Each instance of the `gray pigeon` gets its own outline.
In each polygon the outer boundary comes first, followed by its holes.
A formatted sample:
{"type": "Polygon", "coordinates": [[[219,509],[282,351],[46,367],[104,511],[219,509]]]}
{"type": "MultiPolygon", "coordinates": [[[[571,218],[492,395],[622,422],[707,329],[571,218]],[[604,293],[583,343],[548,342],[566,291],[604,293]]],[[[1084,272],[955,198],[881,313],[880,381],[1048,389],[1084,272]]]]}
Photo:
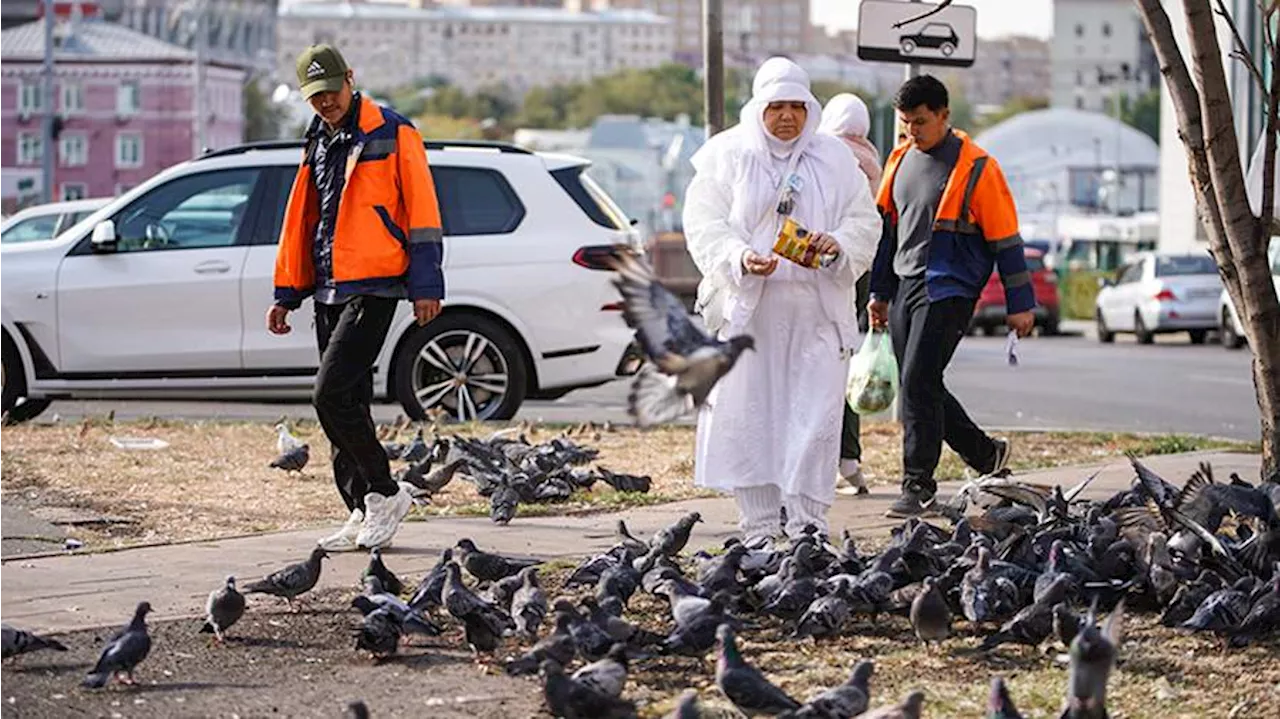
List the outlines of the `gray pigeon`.
{"type": "Polygon", "coordinates": [[[936,577],[926,577],[923,581],[923,589],[912,599],[909,616],[911,624],[919,640],[925,643],[940,642],[949,636],[951,629],[951,611],[945,598],[939,589],[936,577]]]}
{"type": "Polygon", "coordinates": [[[106,644],[94,668],[82,682],[81,686],[88,688],[103,688],[115,676],[124,673],[123,683],[132,685],[137,683],[133,677],[133,670],[148,656],[151,646],[151,641],[145,620],[146,615],[151,611],[151,605],[145,601],[138,604],[132,619],[115,637],[106,644]]]}
{"type": "Polygon", "coordinates": [[[540,666],[544,682],[544,697],[552,715],[564,719],[629,719],[636,716],[636,709],[632,702],[602,694],[564,674],[563,667],[552,659],[545,659],[540,666]]]}
{"type": "Polygon", "coordinates": [[[797,638],[810,637],[817,639],[835,637],[850,616],[850,605],[842,595],[844,584],[840,583],[841,588],[828,595],[814,600],[800,617],[793,635],[797,638]]]}
{"type": "Polygon", "coordinates": [[[1162,614],[1160,620],[1161,624],[1167,627],[1177,626],[1190,619],[1200,605],[1212,594],[1224,586],[1221,577],[1215,573],[1208,570],[1202,570],[1196,579],[1179,587],[1162,614]]]}
{"type": "Polygon", "coordinates": [[[626,682],[628,670],[627,645],[621,643],[614,643],[604,658],[583,666],[572,675],[573,680],[590,688],[601,694],[613,697],[620,697],[626,682]]]}
{"type": "Polygon", "coordinates": [[[544,621],[548,609],[546,596],[538,581],[537,568],[532,566],[521,569],[518,575],[521,581],[520,586],[513,595],[511,603],[511,615],[516,625],[516,629],[528,638],[535,638],[544,621]]]}
{"type": "Polygon", "coordinates": [[[541,560],[512,558],[479,550],[471,539],[465,538],[458,541],[455,546],[459,554],[459,562],[472,576],[481,581],[494,582],[519,573],[523,568],[542,564],[541,560]]]}
{"type": "Polygon", "coordinates": [[[493,522],[502,525],[507,525],[516,515],[520,499],[519,493],[506,481],[502,481],[494,489],[490,497],[490,517],[493,522]]]}
{"type": "Polygon", "coordinates": [[[401,595],[405,589],[402,582],[383,562],[381,550],[375,547],[370,550],[370,560],[363,573],[361,578],[372,576],[379,580],[382,590],[397,596],[401,595]]]}
{"type": "Polygon", "coordinates": [[[222,642],[224,638],[224,632],[241,618],[245,612],[246,601],[243,595],[236,589],[234,576],[226,576],[225,586],[211,592],[206,603],[206,620],[200,629],[200,633],[214,633],[217,641],[222,642]]]}
{"type": "Polygon", "coordinates": [[[400,460],[410,463],[416,463],[428,457],[430,453],[430,448],[425,442],[422,428],[419,427],[414,437],[402,451],[399,456],[400,460]]]}
{"type": "Polygon", "coordinates": [[[741,715],[736,709],[725,707],[699,704],[697,690],[688,689],[681,694],[675,708],[663,717],[663,719],[740,719],[741,715]]]}
{"type": "Polygon", "coordinates": [[[1231,646],[1246,646],[1249,641],[1280,629],[1280,573],[1277,573],[1270,583],[1270,590],[1266,591],[1256,598],[1248,612],[1238,625],[1228,631],[1231,646]]]}
{"type": "Polygon", "coordinates": [[[508,675],[532,674],[537,672],[542,661],[550,658],[562,666],[570,664],[576,655],[577,648],[570,632],[571,618],[566,613],[556,613],[553,631],[535,644],[521,657],[507,662],[504,668],[508,675]]]}
{"type": "Polygon", "coordinates": [[[570,632],[582,657],[590,662],[603,658],[608,652],[614,642],[612,637],[602,628],[582,616],[578,609],[569,599],[562,597],[555,600],[553,607],[554,611],[567,615],[570,621],[570,632]]]}
{"type": "Polygon", "coordinates": [[[459,470],[463,469],[467,463],[465,458],[458,458],[432,469],[430,467],[430,459],[409,465],[394,478],[400,482],[404,482],[413,488],[410,493],[416,501],[427,499],[439,492],[450,483],[459,470]]]}
{"type": "Polygon", "coordinates": [[[355,631],[357,650],[364,650],[370,652],[375,661],[394,655],[398,650],[403,630],[402,623],[393,612],[386,608],[380,607],[364,615],[361,625],[355,631]]]}
{"type": "Polygon", "coordinates": [[[439,636],[443,630],[435,624],[424,614],[414,609],[397,597],[382,591],[377,579],[370,576],[366,585],[366,594],[358,595],[352,599],[351,605],[366,616],[380,608],[385,609],[394,615],[400,622],[404,632],[429,636],[439,636]]]}
{"type": "Polygon", "coordinates": [[[1099,630],[1095,620],[1095,610],[1091,609],[1085,622],[1069,649],[1070,665],[1066,705],[1062,715],[1066,719],[1104,719],[1108,716],[1106,708],[1106,691],[1110,673],[1117,657],[1121,636],[1124,605],[1122,601],[1112,612],[1103,628],[1099,630]]]}
{"type": "Polygon", "coordinates": [[[269,467],[280,469],[286,472],[297,472],[301,473],[309,461],[309,445],[306,443],[286,451],[277,456],[269,465],[269,467]]]}
{"type": "Polygon", "coordinates": [[[284,598],[292,610],[296,611],[293,599],[313,589],[318,581],[321,571],[321,561],[329,556],[324,549],[317,546],[311,552],[307,560],[287,566],[265,577],[259,581],[245,585],[245,594],[261,593],[284,598]]]}
{"type": "Polygon", "coordinates": [[[1054,620],[1054,607],[1067,599],[1072,579],[1065,575],[1058,575],[1038,600],[1020,610],[995,633],[986,637],[981,646],[981,650],[988,650],[1005,643],[1016,643],[1037,646],[1053,632],[1054,620]]]}
{"type": "Polygon", "coordinates": [[[665,423],[678,418],[688,411],[702,406],[714,385],[731,369],[743,351],[755,348],[751,336],[739,335],[722,342],[706,334],[694,324],[682,302],[659,282],[650,266],[641,257],[621,249],[605,261],[619,275],[613,282],[623,296],[623,318],[636,333],[637,340],[652,364],[646,363],[637,375],[628,399],[630,413],[641,426],[665,423]]]}
{"type": "Polygon", "coordinates": [[[8,659],[20,655],[44,649],[49,649],[62,652],[68,651],[66,646],[53,639],[42,636],[4,624],[0,630],[2,637],[2,659],[8,659]]]}
{"type": "Polygon", "coordinates": [[[921,719],[925,694],[921,691],[912,691],[900,704],[869,711],[859,715],[858,719],[921,719]]]}
{"type": "Polygon", "coordinates": [[[741,711],[749,716],[762,715],[775,716],[785,712],[798,710],[802,705],[768,681],[761,672],[744,660],[737,647],[732,629],[726,624],[721,624],[715,632],[720,648],[716,669],[716,684],[730,701],[741,711]]]}
{"type": "Polygon", "coordinates": [[[410,606],[419,611],[426,611],[442,605],[442,592],[446,578],[446,566],[452,562],[452,549],[447,548],[442,551],[438,562],[419,583],[409,602],[410,606]]]}
{"type": "Polygon", "coordinates": [[[1053,630],[1054,634],[1062,645],[1069,648],[1081,629],[1083,619],[1071,609],[1067,602],[1060,602],[1053,607],[1053,630]]]}
{"type": "Polygon", "coordinates": [[[827,690],[810,699],[798,713],[796,717],[833,718],[847,719],[861,714],[868,709],[870,698],[869,682],[874,672],[874,663],[869,660],[862,660],[856,664],[849,679],[844,684],[827,690]]]}
{"type": "Polygon", "coordinates": [[[446,567],[446,579],[442,595],[444,607],[456,619],[462,622],[467,630],[468,640],[478,648],[491,645],[496,647],[497,641],[508,628],[514,629],[514,622],[502,609],[485,601],[465,587],[461,580],[461,570],[457,563],[451,562],[446,567]]]}
{"type": "Polygon", "coordinates": [[[687,544],[694,524],[698,523],[703,521],[700,513],[695,511],[682,516],[677,522],[656,532],[650,540],[650,547],[669,557],[677,555],[687,544]]]}

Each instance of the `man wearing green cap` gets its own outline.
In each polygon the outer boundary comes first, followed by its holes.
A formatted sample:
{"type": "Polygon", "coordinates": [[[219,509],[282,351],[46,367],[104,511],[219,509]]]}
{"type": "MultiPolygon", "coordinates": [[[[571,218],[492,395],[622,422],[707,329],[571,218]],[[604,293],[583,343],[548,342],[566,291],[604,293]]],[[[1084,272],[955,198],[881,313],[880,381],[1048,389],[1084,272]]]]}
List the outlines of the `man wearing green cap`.
{"type": "Polygon", "coordinates": [[[300,53],[296,67],[300,91],[316,113],[307,131],[304,155],[292,187],[282,228],[275,268],[275,300],[267,315],[268,330],[276,335],[291,332],[286,316],[309,296],[314,298],[317,342],[321,357],[313,397],[316,414],[333,447],[332,459],[335,481],[351,516],[341,530],[318,543],[330,552],[387,546],[413,503],[407,489],[392,479],[387,456],[377,436],[370,409],[373,393],[372,368],[386,338],[398,301],[410,299],[418,325],[425,325],[439,314],[444,291],[440,213],[422,139],[410,121],[354,91],[354,74],[336,48],[317,44],[300,53]]]}

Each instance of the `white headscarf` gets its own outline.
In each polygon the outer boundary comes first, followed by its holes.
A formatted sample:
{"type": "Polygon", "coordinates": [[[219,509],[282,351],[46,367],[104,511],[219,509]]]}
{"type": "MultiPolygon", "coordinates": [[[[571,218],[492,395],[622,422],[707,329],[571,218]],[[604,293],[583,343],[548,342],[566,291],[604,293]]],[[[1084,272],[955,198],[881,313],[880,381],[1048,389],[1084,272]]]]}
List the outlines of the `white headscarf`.
{"type": "Polygon", "coordinates": [[[823,110],[820,128],[822,132],[837,135],[866,137],[870,129],[869,111],[864,102],[856,95],[849,93],[842,93],[831,98],[823,110]]]}
{"type": "Polygon", "coordinates": [[[773,57],[762,64],[753,81],[753,97],[743,108],[740,118],[740,125],[751,146],[762,152],[787,155],[796,150],[803,152],[820,125],[822,108],[820,104],[810,91],[810,81],[807,72],[790,60],[780,57],[773,57]],[[808,113],[805,125],[800,135],[791,141],[782,141],[772,135],[764,125],[764,111],[771,102],[805,102],[808,113]]]}

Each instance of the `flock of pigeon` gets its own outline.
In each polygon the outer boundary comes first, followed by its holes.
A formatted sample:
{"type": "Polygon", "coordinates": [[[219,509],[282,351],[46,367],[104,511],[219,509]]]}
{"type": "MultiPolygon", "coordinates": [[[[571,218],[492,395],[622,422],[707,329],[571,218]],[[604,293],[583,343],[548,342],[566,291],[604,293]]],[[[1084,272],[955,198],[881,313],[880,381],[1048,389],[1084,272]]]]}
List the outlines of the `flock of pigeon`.
{"type": "MultiPolygon", "coordinates": [[[[920,643],[946,640],[957,622],[967,621],[985,637],[966,652],[987,652],[1003,644],[1039,645],[1056,641],[1067,647],[1070,667],[1062,717],[1105,718],[1107,681],[1118,656],[1126,607],[1160,611],[1163,625],[1217,634],[1231,648],[1280,631],[1280,521],[1276,513],[1280,487],[1251,487],[1236,476],[1220,484],[1206,465],[1178,489],[1132,458],[1136,476],[1131,488],[1098,502],[1080,497],[1091,478],[1066,491],[993,476],[971,482],[938,511],[953,527],[912,518],[893,530],[890,542],[876,554],[862,554],[847,533],[837,548],[814,528],[783,546],[728,539],[722,552],[683,553],[700,515],[695,512],[642,540],[619,521],[615,546],[578,564],[564,581],[565,595],[550,599],[539,578],[539,562],[485,552],[468,538],[443,551],[437,564],[412,588],[388,568],[374,549],[351,605],[361,616],[353,644],[380,661],[396,654],[409,635],[436,636],[459,624],[471,650],[501,661],[508,675],[540,674],[546,706],[557,717],[600,719],[635,716],[636,706],[623,696],[632,665],[665,656],[715,657],[715,682],[721,693],[743,714],[802,718],[919,717],[926,697],[920,690],[881,709],[871,709],[873,661],[857,661],[845,683],[800,700],[772,684],[739,649],[737,635],[779,625],[794,638],[820,641],[856,631],[855,616],[905,615],[920,643]],[[670,616],[661,632],[642,627],[626,617],[638,591],[665,601],[670,616]]],[[[245,594],[263,593],[293,602],[316,586],[326,553],[317,547],[308,558],[237,590],[234,578],[210,594],[204,626],[217,640],[245,614],[245,594]]],[[[128,624],[109,641],[84,685],[98,688],[119,673],[127,683],[150,649],[144,601],[128,624]]],[[[64,647],[53,640],[5,627],[4,656],[64,647]]],[[[994,679],[987,717],[1019,718],[1002,678],[994,679]]],[[[688,690],[669,717],[712,717],[716,709],[688,690]]]]}
{"type": "MultiPolygon", "coordinates": [[[[582,467],[598,458],[599,450],[576,443],[571,434],[593,431],[586,427],[564,432],[545,442],[532,444],[527,435],[533,426],[522,424],[495,432],[486,438],[470,438],[459,435],[436,435],[428,442],[421,426],[409,442],[382,441],[388,458],[405,464],[394,474],[394,479],[407,485],[415,503],[425,504],[457,476],[472,483],[480,495],[489,500],[491,521],[505,525],[515,517],[520,503],[552,503],[568,501],[578,492],[590,491],[597,482],[602,482],[617,491],[647,493],[651,488],[651,477],[614,472],[600,465],[587,469],[582,467]]],[[[276,424],[278,456],[269,466],[292,472],[301,472],[309,458],[309,445],[291,434],[285,423],[276,424]]],[[[400,424],[396,422],[389,431],[398,431],[400,424]]]]}

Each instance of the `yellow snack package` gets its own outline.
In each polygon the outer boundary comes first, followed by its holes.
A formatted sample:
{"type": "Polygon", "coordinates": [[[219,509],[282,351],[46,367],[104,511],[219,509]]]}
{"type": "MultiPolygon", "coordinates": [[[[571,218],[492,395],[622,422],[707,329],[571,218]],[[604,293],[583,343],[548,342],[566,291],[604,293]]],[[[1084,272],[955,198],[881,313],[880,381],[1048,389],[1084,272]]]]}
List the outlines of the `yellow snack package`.
{"type": "Polygon", "coordinates": [[[812,234],[791,217],[787,216],[784,221],[773,248],[774,252],[797,264],[814,269],[820,267],[820,258],[811,243],[812,234]]]}

